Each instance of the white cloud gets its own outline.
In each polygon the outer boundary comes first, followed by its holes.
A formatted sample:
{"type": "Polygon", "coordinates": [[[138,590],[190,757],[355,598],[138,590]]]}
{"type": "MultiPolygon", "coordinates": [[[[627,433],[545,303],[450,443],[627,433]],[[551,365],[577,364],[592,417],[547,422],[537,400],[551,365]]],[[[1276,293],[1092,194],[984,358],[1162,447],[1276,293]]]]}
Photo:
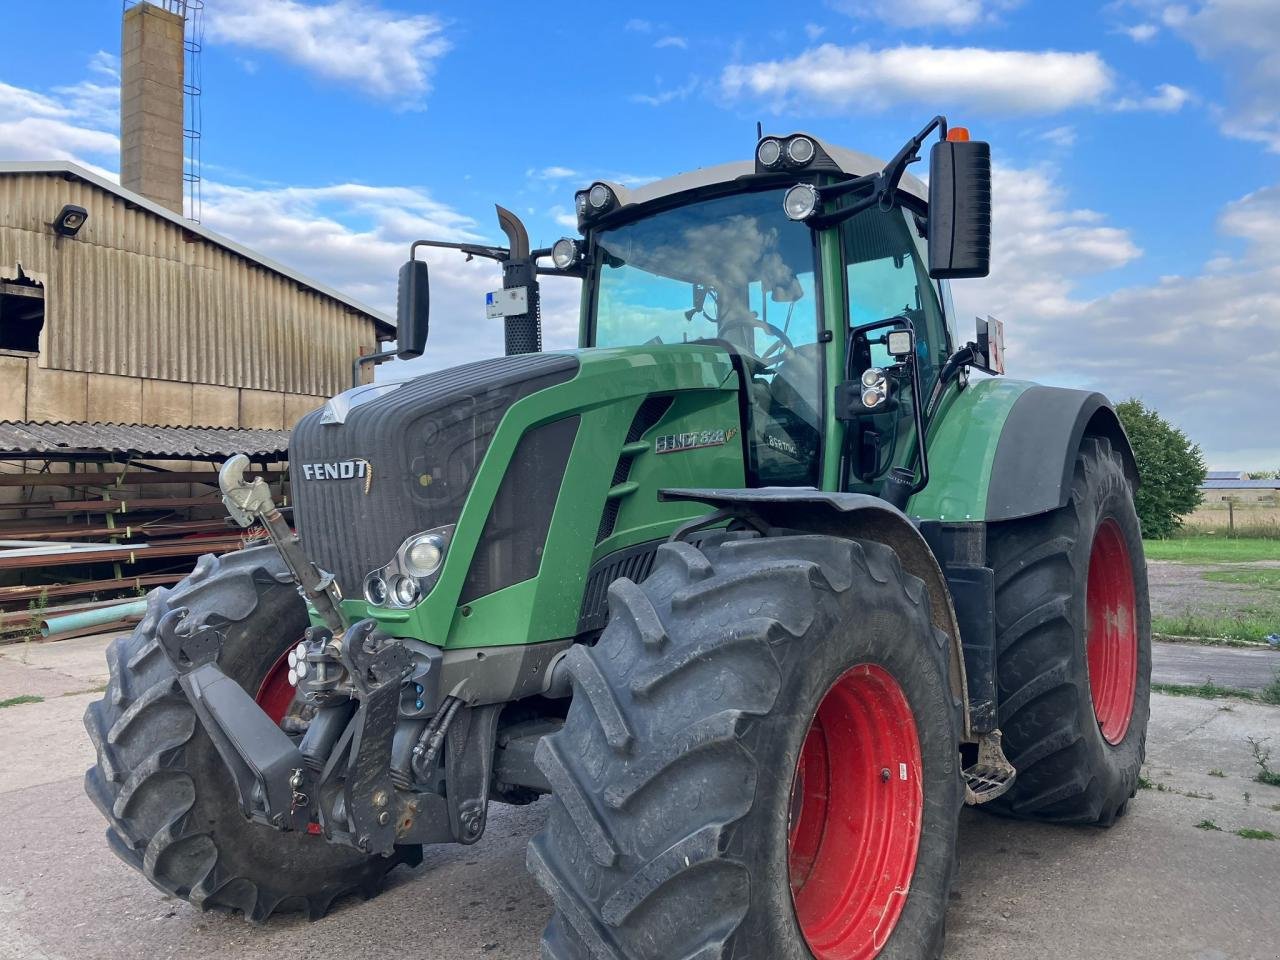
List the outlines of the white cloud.
{"type": "Polygon", "coordinates": [[[963,316],[991,313],[1006,321],[1010,375],[1101,390],[1116,402],[1136,394],[1186,429],[1215,462],[1240,463],[1241,468],[1273,466],[1280,454],[1271,408],[1253,399],[1274,391],[1280,359],[1280,185],[1258,191],[1226,206],[1219,220],[1220,231],[1247,244],[1244,255],[1212,258],[1200,272],[1127,287],[1091,299],[1079,291],[1086,279],[1132,262],[1142,253],[1126,230],[1108,225],[1097,212],[1071,208],[1052,171],[997,168],[995,172],[993,273],[987,280],[957,282],[952,286],[963,316]]]}
{"type": "Polygon", "coordinates": [[[804,31],[807,38],[810,42],[814,42],[820,38],[825,32],[826,28],[817,24],[807,22],[804,26],[804,31]]]}
{"type": "Polygon", "coordinates": [[[1172,84],[1165,83],[1158,86],[1155,93],[1145,97],[1136,98],[1126,97],[1116,101],[1113,108],[1119,111],[1148,111],[1168,113],[1178,112],[1185,105],[1196,98],[1190,91],[1172,84]]]}
{"type": "Polygon", "coordinates": [[[876,19],[895,27],[944,27],[954,29],[968,28],[980,23],[997,19],[999,13],[1020,5],[1020,0],[841,0],[833,5],[843,12],[856,17],[876,19]]]}
{"type": "Polygon", "coordinates": [[[1159,33],[1159,28],[1156,24],[1150,23],[1141,23],[1121,28],[1121,32],[1130,37],[1134,42],[1141,43],[1146,43],[1152,40],[1159,33]]]}
{"type": "Polygon", "coordinates": [[[651,21],[641,18],[631,18],[625,23],[624,27],[625,31],[641,33],[650,33],[654,31],[655,26],[651,21]]]}
{"type": "Polygon", "coordinates": [[[686,83],[676,87],[669,87],[658,91],[652,94],[633,94],[629,98],[632,102],[649,106],[658,107],[674,101],[683,101],[696,91],[700,81],[695,77],[690,77],[686,83]]]}
{"type": "MultiPolygon", "coordinates": [[[[105,88],[87,80],[73,85],[60,87],[46,94],[0,82],[0,160],[67,160],[80,163],[98,172],[105,172],[102,163],[117,164],[119,155],[118,122],[118,87],[105,88]]],[[[111,68],[114,58],[100,52],[90,60],[90,70],[100,73],[111,68]]]]}
{"type": "Polygon", "coordinates": [[[1227,79],[1229,97],[1221,121],[1223,131],[1228,135],[1264,144],[1270,151],[1280,153],[1280,68],[1280,14],[1273,0],[1209,0],[1191,5],[1167,5],[1161,0],[1134,0],[1142,7],[1159,11],[1164,25],[1188,41],[1203,59],[1220,65],[1227,79]]]}
{"type": "Polygon", "coordinates": [[[547,215],[551,217],[556,224],[567,229],[577,230],[577,220],[575,215],[564,207],[559,205],[551,207],[547,215]]]}
{"type": "Polygon", "coordinates": [[[527,170],[525,175],[531,178],[546,181],[557,181],[567,179],[580,179],[583,175],[574,169],[562,166],[550,166],[544,168],[527,170]]]}
{"type": "Polygon", "coordinates": [[[427,14],[401,14],[362,0],[338,0],[313,6],[292,0],[263,3],[258,0],[220,0],[205,9],[205,30],[208,41],[273,52],[326,78],[348,84],[368,94],[387,99],[405,97],[418,101],[429,92],[436,62],[449,48],[440,18],[427,14]]]}
{"type": "Polygon", "coordinates": [[[847,47],[825,44],[788,60],[729,65],[722,73],[721,87],[728,97],[756,96],[769,101],[779,110],[796,101],[832,109],[855,107],[874,112],[905,103],[923,102],[941,107],[957,105],[1000,113],[1050,113],[1097,102],[1112,87],[1111,71],[1095,52],[1079,53],[906,46],[877,50],[865,46],[847,47]]]}
{"type": "Polygon", "coordinates": [[[655,41],[654,48],[670,48],[687,49],[688,45],[688,39],[682,36],[672,35],[667,35],[661,37],[655,41]]]}
{"type": "Polygon", "coordinates": [[[1069,125],[1064,125],[1047,130],[1038,137],[1056,147],[1065,149],[1074,146],[1077,139],[1077,134],[1075,128],[1069,125]]]}

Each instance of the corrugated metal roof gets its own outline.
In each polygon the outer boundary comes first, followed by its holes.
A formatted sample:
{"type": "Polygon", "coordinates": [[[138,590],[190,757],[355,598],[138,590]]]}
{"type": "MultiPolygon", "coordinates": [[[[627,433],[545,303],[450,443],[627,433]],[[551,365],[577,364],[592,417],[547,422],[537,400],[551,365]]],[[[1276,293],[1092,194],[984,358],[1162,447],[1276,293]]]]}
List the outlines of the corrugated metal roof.
{"type": "Polygon", "coordinates": [[[393,318],[346,295],[259,254],[176,213],[85,168],[67,161],[0,161],[0,174],[12,173],[25,174],[40,173],[57,174],[79,178],[123,199],[127,202],[175,224],[211,243],[233,252],[244,258],[340,302],[372,318],[389,332],[394,334],[395,322],[393,318]]]}
{"type": "Polygon", "coordinates": [[[1242,480],[1247,479],[1243,471],[1231,470],[1209,470],[1206,475],[1206,480],[1242,480]]]}
{"type": "Polygon", "coordinates": [[[2,421],[0,425],[0,459],[85,452],[124,454],[145,458],[175,458],[196,459],[227,458],[239,452],[253,457],[286,458],[290,432],[281,430],[137,425],[77,422],[61,423],[2,421]]]}
{"type": "Polygon", "coordinates": [[[1272,479],[1251,480],[1247,479],[1208,479],[1201,485],[1201,489],[1273,489],[1280,490],[1280,480],[1272,479]]]}

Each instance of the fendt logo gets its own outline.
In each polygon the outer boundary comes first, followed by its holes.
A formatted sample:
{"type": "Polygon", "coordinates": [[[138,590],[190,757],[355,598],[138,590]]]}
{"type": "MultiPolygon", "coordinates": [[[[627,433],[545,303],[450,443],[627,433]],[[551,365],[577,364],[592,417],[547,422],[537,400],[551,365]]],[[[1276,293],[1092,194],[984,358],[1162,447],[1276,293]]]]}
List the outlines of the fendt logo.
{"type": "Polygon", "coordinates": [[[302,463],[303,479],[314,481],[324,481],[354,479],[364,479],[364,493],[368,493],[373,473],[372,463],[362,458],[344,460],[302,463]]]}

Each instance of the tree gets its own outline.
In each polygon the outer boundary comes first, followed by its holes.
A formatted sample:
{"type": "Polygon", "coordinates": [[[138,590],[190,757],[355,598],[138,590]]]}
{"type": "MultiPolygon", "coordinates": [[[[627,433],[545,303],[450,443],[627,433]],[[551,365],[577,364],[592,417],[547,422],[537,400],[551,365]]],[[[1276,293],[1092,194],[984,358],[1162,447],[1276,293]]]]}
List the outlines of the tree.
{"type": "Polygon", "coordinates": [[[1193,511],[1202,500],[1201,485],[1206,477],[1206,464],[1199,445],[1192,443],[1184,433],[1136,398],[1131,398],[1117,406],[1116,410],[1133,447],[1141,482],[1135,497],[1135,504],[1145,538],[1167,538],[1181,526],[1183,516],[1193,511]]]}
{"type": "Polygon", "coordinates": [[[1245,474],[1246,478],[1252,480],[1261,480],[1280,479],[1280,471],[1272,471],[1262,470],[1260,471],[1250,471],[1245,474]]]}

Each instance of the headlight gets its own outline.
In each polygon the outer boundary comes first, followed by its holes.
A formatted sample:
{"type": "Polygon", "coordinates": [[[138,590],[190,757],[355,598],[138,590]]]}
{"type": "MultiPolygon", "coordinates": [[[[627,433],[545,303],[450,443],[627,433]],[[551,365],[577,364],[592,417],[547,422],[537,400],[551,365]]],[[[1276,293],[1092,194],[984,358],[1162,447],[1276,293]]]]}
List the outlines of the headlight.
{"type": "Polygon", "coordinates": [[[391,582],[390,587],[391,599],[397,605],[403,607],[410,607],[418,600],[419,590],[415,581],[407,577],[397,576],[391,582]]]}
{"type": "Polygon", "coordinates": [[[778,164],[782,154],[782,145],[777,139],[767,138],[759,143],[757,150],[757,159],[763,166],[772,167],[778,164]]]}
{"type": "Polygon", "coordinates": [[[573,265],[579,259],[579,244],[571,238],[561,238],[552,247],[551,257],[556,268],[563,270],[573,265]]]}
{"type": "Polygon", "coordinates": [[[784,195],[784,211],[787,217],[794,221],[804,221],[810,218],[816,211],[820,200],[819,192],[813,185],[806,183],[794,184],[784,195]]]}
{"type": "Polygon", "coordinates": [[[364,590],[366,600],[371,604],[378,606],[385,604],[388,596],[387,584],[381,576],[374,574],[366,578],[364,590]]]}
{"type": "Polygon", "coordinates": [[[871,388],[880,388],[885,384],[886,378],[883,370],[879,368],[869,367],[861,374],[861,381],[863,386],[871,388]]]}
{"type": "Polygon", "coordinates": [[[437,534],[429,534],[411,542],[405,550],[404,555],[406,570],[411,576],[421,578],[430,576],[437,571],[443,558],[445,541],[437,534]]]}
{"type": "Polygon", "coordinates": [[[600,212],[612,205],[614,199],[613,194],[607,185],[600,183],[596,183],[590,189],[588,193],[588,201],[592,209],[597,212],[600,212]]]}
{"type": "Polygon", "coordinates": [[[809,163],[815,155],[815,144],[810,138],[803,136],[796,136],[787,141],[786,152],[789,161],[794,164],[801,165],[809,163]]]}

